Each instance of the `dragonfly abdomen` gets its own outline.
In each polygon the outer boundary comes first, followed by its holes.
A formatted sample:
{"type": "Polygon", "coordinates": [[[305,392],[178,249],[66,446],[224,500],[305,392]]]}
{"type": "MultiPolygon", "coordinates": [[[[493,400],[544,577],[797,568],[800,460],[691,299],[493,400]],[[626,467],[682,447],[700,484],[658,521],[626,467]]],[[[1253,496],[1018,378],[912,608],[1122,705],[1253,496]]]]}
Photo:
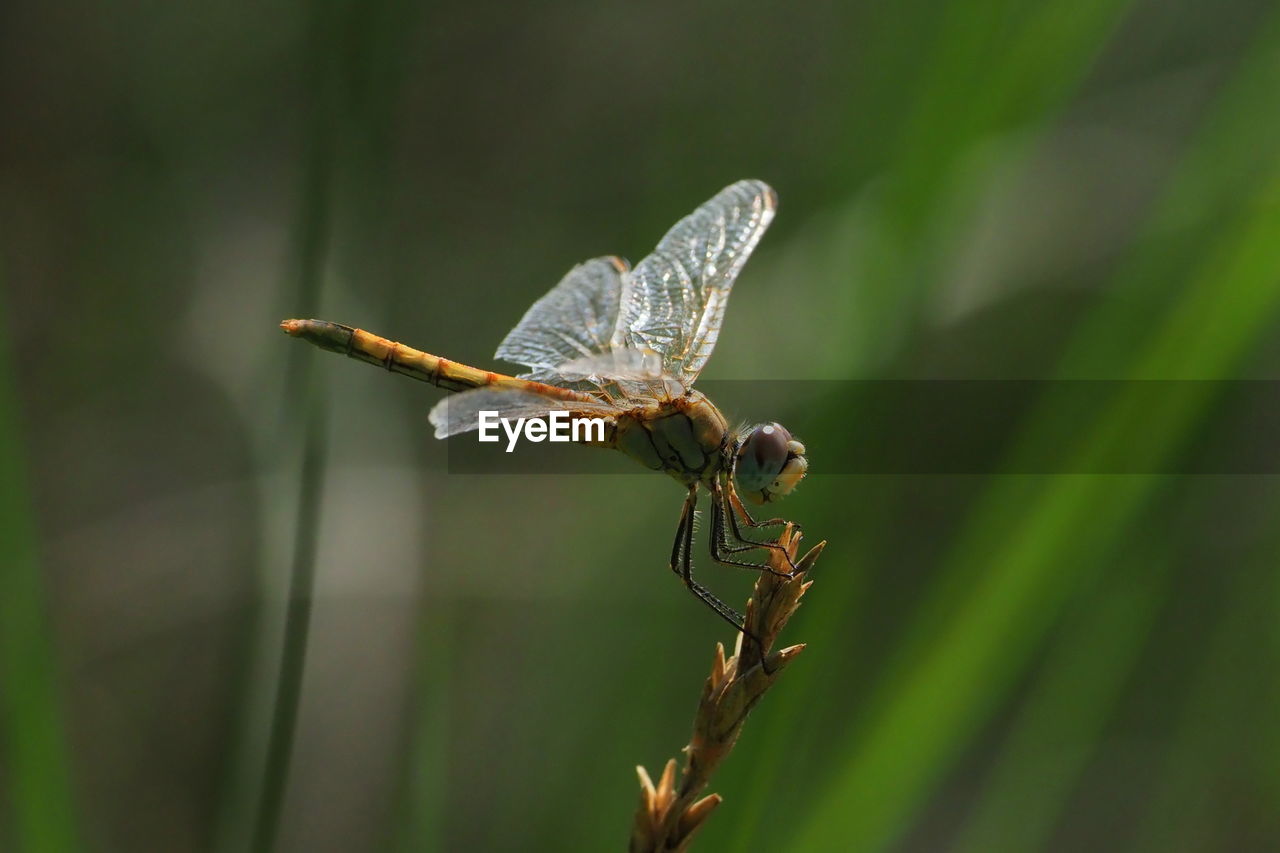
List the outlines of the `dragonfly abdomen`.
{"type": "Polygon", "coordinates": [[[491,386],[512,388],[558,399],[575,400],[593,400],[580,392],[480,369],[436,356],[357,328],[315,319],[290,319],[281,323],[281,328],[287,333],[325,349],[455,392],[473,388],[491,386]]]}

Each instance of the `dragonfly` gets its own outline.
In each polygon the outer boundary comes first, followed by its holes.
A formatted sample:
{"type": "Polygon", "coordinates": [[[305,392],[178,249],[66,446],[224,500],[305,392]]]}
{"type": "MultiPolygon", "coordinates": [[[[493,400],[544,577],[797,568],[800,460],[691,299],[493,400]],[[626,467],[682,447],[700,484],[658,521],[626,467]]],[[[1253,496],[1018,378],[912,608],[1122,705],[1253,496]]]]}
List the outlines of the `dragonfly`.
{"type": "Polygon", "coordinates": [[[605,430],[580,442],[619,450],[650,469],[668,474],[686,489],[668,565],[698,599],[741,632],[743,617],[693,577],[693,546],[699,491],[709,492],[711,508],[710,556],[716,564],[791,576],[798,569],[784,546],[757,531],[789,524],[784,518],[755,519],[746,505],[765,506],[791,493],[809,470],[805,446],[779,423],[769,422],[735,430],[709,398],[692,388],[717,343],[733,284],[772,220],[778,204],[775,192],[761,180],[742,180],[728,186],[674,225],[647,256],[632,268],[619,256],[598,257],[573,267],[554,288],[533,304],[498,347],[494,357],[528,368],[515,376],[481,369],[433,355],[354,327],[313,319],[289,319],[280,324],[286,333],[326,349],[451,391],[428,414],[438,439],[478,430],[482,412],[494,412],[506,419],[550,417],[553,412],[604,421],[605,430]],[[782,552],[785,574],[761,559],[770,550],[782,552]]]}

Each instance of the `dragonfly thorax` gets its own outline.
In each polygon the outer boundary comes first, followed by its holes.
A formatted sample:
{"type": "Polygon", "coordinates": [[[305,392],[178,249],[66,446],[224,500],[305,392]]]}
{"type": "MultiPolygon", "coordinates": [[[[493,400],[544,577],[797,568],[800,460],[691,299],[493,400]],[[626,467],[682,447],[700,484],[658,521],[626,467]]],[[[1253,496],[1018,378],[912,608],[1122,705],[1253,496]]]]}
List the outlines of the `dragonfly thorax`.
{"type": "Polygon", "coordinates": [[[709,484],[725,465],[725,451],[729,437],[728,425],[718,409],[699,392],[691,391],[672,400],[654,402],[628,411],[618,417],[615,435],[615,446],[651,470],[663,471],[687,486],[700,481],[709,484]]]}

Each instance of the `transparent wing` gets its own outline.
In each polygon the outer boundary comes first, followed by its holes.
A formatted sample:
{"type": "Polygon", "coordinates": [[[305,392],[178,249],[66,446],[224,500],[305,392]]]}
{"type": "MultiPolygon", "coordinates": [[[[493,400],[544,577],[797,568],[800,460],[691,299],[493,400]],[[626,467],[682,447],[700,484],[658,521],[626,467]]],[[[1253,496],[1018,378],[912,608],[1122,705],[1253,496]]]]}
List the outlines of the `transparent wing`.
{"type": "Polygon", "coordinates": [[[648,400],[664,400],[682,396],[687,390],[682,382],[667,375],[664,370],[661,356],[656,351],[622,348],[569,361],[559,367],[557,372],[564,378],[565,383],[596,388],[605,399],[621,397],[636,405],[648,400]]]}
{"type": "Polygon", "coordinates": [[[591,417],[609,417],[618,415],[618,409],[603,402],[571,401],[555,399],[516,389],[486,388],[472,389],[447,396],[434,406],[429,415],[429,421],[435,428],[435,438],[443,438],[475,430],[479,427],[479,412],[484,411],[497,411],[500,417],[525,418],[544,416],[551,411],[569,411],[591,417]]]}
{"type": "Polygon", "coordinates": [[[771,221],[776,208],[776,197],[770,186],[755,180],[744,180],[727,187],[673,227],[659,243],[654,251],[625,276],[617,321],[611,337],[612,349],[654,350],[661,355],[664,372],[689,387],[705,365],[717,341],[730,291],[735,279],[771,221]]]}
{"type": "Polygon", "coordinates": [[[662,378],[662,360],[658,353],[652,350],[639,350],[624,348],[576,358],[561,364],[557,369],[559,375],[569,380],[588,380],[597,384],[612,380],[650,381],[662,378]]]}
{"type": "Polygon", "coordinates": [[[611,338],[616,322],[624,277],[628,269],[626,262],[616,257],[601,257],[584,262],[570,270],[556,286],[534,304],[498,347],[495,358],[525,365],[531,369],[519,377],[559,385],[568,384],[556,369],[565,362],[594,356],[609,350],[611,338]]]}

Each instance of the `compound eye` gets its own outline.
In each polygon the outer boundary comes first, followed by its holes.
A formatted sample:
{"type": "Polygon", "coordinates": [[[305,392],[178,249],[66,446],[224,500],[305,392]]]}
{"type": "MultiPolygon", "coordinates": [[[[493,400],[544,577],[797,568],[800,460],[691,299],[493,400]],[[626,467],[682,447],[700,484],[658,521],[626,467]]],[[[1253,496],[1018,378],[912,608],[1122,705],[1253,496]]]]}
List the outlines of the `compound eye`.
{"type": "Polygon", "coordinates": [[[737,454],[736,477],[739,489],[756,504],[767,500],[766,491],[783,470],[790,453],[791,435],[785,428],[775,422],[754,427],[739,447],[737,454]]]}

